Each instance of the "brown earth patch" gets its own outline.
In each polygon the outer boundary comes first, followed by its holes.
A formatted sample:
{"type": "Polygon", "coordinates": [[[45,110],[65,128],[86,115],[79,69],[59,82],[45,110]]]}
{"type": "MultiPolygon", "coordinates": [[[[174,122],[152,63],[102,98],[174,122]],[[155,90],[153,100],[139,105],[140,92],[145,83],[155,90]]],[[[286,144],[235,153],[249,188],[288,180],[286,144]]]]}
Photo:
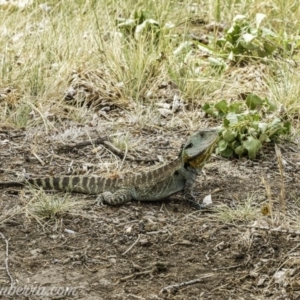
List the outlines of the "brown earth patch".
{"type": "MultiPolygon", "coordinates": [[[[92,202],[96,197],[72,194],[73,201],[84,201],[82,208],[77,213],[58,215],[55,220],[46,220],[39,222],[26,213],[26,207],[32,196],[32,189],[9,188],[0,190],[1,208],[2,213],[0,231],[9,242],[8,271],[5,267],[6,252],[5,240],[0,238],[1,286],[10,286],[7,270],[18,286],[67,287],[76,288],[76,296],[65,296],[60,299],[252,299],[300,299],[299,232],[286,232],[281,228],[274,232],[246,226],[251,225],[254,221],[276,227],[283,223],[262,215],[260,207],[266,202],[265,189],[260,179],[263,175],[269,183],[275,203],[274,212],[278,210],[277,199],[280,186],[280,177],[273,145],[268,145],[256,160],[228,160],[214,156],[205,169],[205,176],[200,176],[195,192],[199,200],[212,193],[213,207],[206,211],[196,211],[183,201],[180,193],[164,201],[152,202],[134,202],[118,207],[98,207],[92,202]],[[221,221],[219,207],[230,207],[234,210],[250,199],[252,210],[257,211],[257,218],[250,220],[236,219],[232,221],[221,221]],[[186,285],[169,289],[165,287],[182,283],[186,285]]],[[[93,152],[94,147],[90,146],[71,153],[56,154],[55,150],[58,144],[55,136],[43,133],[17,132],[1,132],[2,142],[0,150],[0,181],[14,179],[25,170],[27,174],[36,175],[64,174],[77,171],[104,174],[120,165],[120,161],[103,148],[93,152]]],[[[138,141],[129,153],[136,157],[152,157],[167,161],[175,157],[187,133],[182,132],[132,131],[133,140],[138,141]]],[[[297,217],[299,210],[299,146],[285,143],[281,148],[285,163],[285,181],[288,229],[298,230],[297,217]]],[[[119,176],[152,167],[153,163],[124,160],[122,172],[116,171],[119,176]]],[[[31,295],[25,299],[58,299],[55,295],[42,297],[31,295]]],[[[65,135],[64,143],[72,140],[65,135]]],[[[98,136],[90,130],[91,137],[98,136]]]]}

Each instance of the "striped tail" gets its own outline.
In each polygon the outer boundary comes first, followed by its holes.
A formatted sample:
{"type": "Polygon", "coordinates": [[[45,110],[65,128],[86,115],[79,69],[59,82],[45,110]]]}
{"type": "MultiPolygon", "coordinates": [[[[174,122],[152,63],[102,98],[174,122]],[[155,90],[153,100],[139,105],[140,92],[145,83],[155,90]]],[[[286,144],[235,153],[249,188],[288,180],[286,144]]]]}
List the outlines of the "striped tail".
{"type": "Polygon", "coordinates": [[[16,182],[13,181],[9,182],[0,182],[0,187],[10,187],[23,186],[27,183],[23,182],[16,182]]]}
{"type": "Polygon", "coordinates": [[[49,177],[45,178],[29,179],[28,182],[33,185],[43,187],[44,189],[48,189],[64,191],[73,192],[77,192],[89,194],[94,194],[98,193],[98,189],[100,178],[95,177],[79,176],[61,176],[59,177],[49,177]]]}

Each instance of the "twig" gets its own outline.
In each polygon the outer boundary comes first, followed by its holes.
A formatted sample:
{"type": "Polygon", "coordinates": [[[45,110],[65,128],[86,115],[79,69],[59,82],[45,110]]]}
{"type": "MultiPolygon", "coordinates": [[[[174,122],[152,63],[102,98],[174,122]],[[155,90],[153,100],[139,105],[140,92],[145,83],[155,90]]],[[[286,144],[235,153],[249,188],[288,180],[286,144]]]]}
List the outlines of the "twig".
{"type": "Polygon", "coordinates": [[[135,299],[142,300],[146,300],[146,298],[142,297],[132,294],[128,294],[128,297],[131,297],[135,299]]]}
{"type": "Polygon", "coordinates": [[[121,281],[125,281],[129,279],[134,278],[134,277],[144,275],[153,273],[154,269],[153,267],[151,270],[144,271],[135,273],[124,277],[119,280],[121,281]]]}
{"type": "Polygon", "coordinates": [[[223,190],[224,189],[218,188],[217,188],[211,192],[211,195],[219,192],[223,190]]]}
{"type": "Polygon", "coordinates": [[[184,287],[187,286],[194,284],[199,283],[203,281],[203,279],[211,277],[216,275],[214,273],[210,273],[205,275],[200,278],[194,280],[182,282],[182,283],[172,285],[165,287],[162,289],[160,291],[161,294],[165,292],[170,292],[172,290],[176,289],[176,290],[184,287]]]}
{"type": "Polygon", "coordinates": [[[297,245],[288,252],[287,252],[286,256],[294,251],[298,248],[300,247],[300,244],[297,244],[297,245]]]}
{"type": "Polygon", "coordinates": [[[32,153],[35,157],[41,164],[43,167],[45,164],[45,163],[32,149],[31,151],[32,153]]]}
{"type": "Polygon", "coordinates": [[[156,231],[146,232],[147,235],[151,235],[162,234],[169,234],[169,231],[167,230],[158,230],[160,231],[156,231]]]}
{"type": "Polygon", "coordinates": [[[67,152],[72,151],[76,149],[82,148],[87,146],[92,145],[103,144],[106,140],[107,142],[107,138],[106,136],[102,138],[98,138],[86,141],[81,142],[71,145],[65,145],[61,146],[56,149],[57,152],[67,152]]]}
{"type": "Polygon", "coordinates": [[[9,276],[10,280],[11,289],[14,285],[14,280],[10,273],[8,264],[9,256],[9,246],[8,241],[2,233],[0,231],[0,235],[5,242],[6,244],[6,250],[5,267],[6,271],[8,276],[9,276]]]}
{"type": "Polygon", "coordinates": [[[144,159],[136,158],[126,153],[124,153],[110,142],[107,137],[102,137],[104,138],[99,138],[88,140],[90,141],[85,141],[70,145],[64,145],[57,148],[56,151],[60,153],[63,152],[68,152],[77,149],[92,145],[100,145],[100,144],[104,146],[113,153],[119,157],[123,159],[123,158],[127,160],[133,161],[144,162],[156,162],[159,160],[156,158],[144,159]]]}
{"type": "Polygon", "coordinates": [[[243,264],[237,264],[239,265],[228,266],[228,267],[217,268],[211,269],[214,271],[227,270],[230,269],[228,270],[233,269],[234,269],[244,266],[243,264]]]}
{"type": "Polygon", "coordinates": [[[124,252],[121,254],[124,255],[126,254],[136,245],[140,238],[140,235],[138,235],[138,237],[134,243],[124,252]]]}
{"type": "Polygon", "coordinates": [[[246,225],[242,224],[238,225],[235,224],[225,223],[225,225],[238,228],[241,227],[251,228],[256,229],[265,230],[263,231],[277,232],[291,234],[300,235],[300,231],[296,231],[292,230],[278,228],[264,227],[257,226],[251,225],[246,225]]]}

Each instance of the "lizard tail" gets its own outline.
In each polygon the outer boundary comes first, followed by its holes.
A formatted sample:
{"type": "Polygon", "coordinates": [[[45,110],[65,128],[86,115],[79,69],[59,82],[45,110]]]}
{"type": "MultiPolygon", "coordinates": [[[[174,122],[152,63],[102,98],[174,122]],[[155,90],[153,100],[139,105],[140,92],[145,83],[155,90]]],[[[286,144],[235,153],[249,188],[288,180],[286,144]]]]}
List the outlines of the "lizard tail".
{"type": "Polygon", "coordinates": [[[25,182],[18,182],[12,181],[10,182],[0,182],[0,188],[3,187],[11,187],[24,186],[25,184],[25,182]]]}

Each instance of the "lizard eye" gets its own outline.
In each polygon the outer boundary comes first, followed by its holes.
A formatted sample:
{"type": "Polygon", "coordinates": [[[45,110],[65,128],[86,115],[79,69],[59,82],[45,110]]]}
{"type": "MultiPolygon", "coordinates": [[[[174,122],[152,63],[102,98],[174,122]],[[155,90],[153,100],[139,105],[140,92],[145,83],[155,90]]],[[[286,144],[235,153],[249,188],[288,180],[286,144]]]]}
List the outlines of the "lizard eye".
{"type": "Polygon", "coordinates": [[[205,137],[205,133],[201,132],[200,135],[201,138],[204,138],[205,137]]]}
{"type": "Polygon", "coordinates": [[[184,149],[188,149],[193,147],[193,143],[189,143],[184,149]]]}

